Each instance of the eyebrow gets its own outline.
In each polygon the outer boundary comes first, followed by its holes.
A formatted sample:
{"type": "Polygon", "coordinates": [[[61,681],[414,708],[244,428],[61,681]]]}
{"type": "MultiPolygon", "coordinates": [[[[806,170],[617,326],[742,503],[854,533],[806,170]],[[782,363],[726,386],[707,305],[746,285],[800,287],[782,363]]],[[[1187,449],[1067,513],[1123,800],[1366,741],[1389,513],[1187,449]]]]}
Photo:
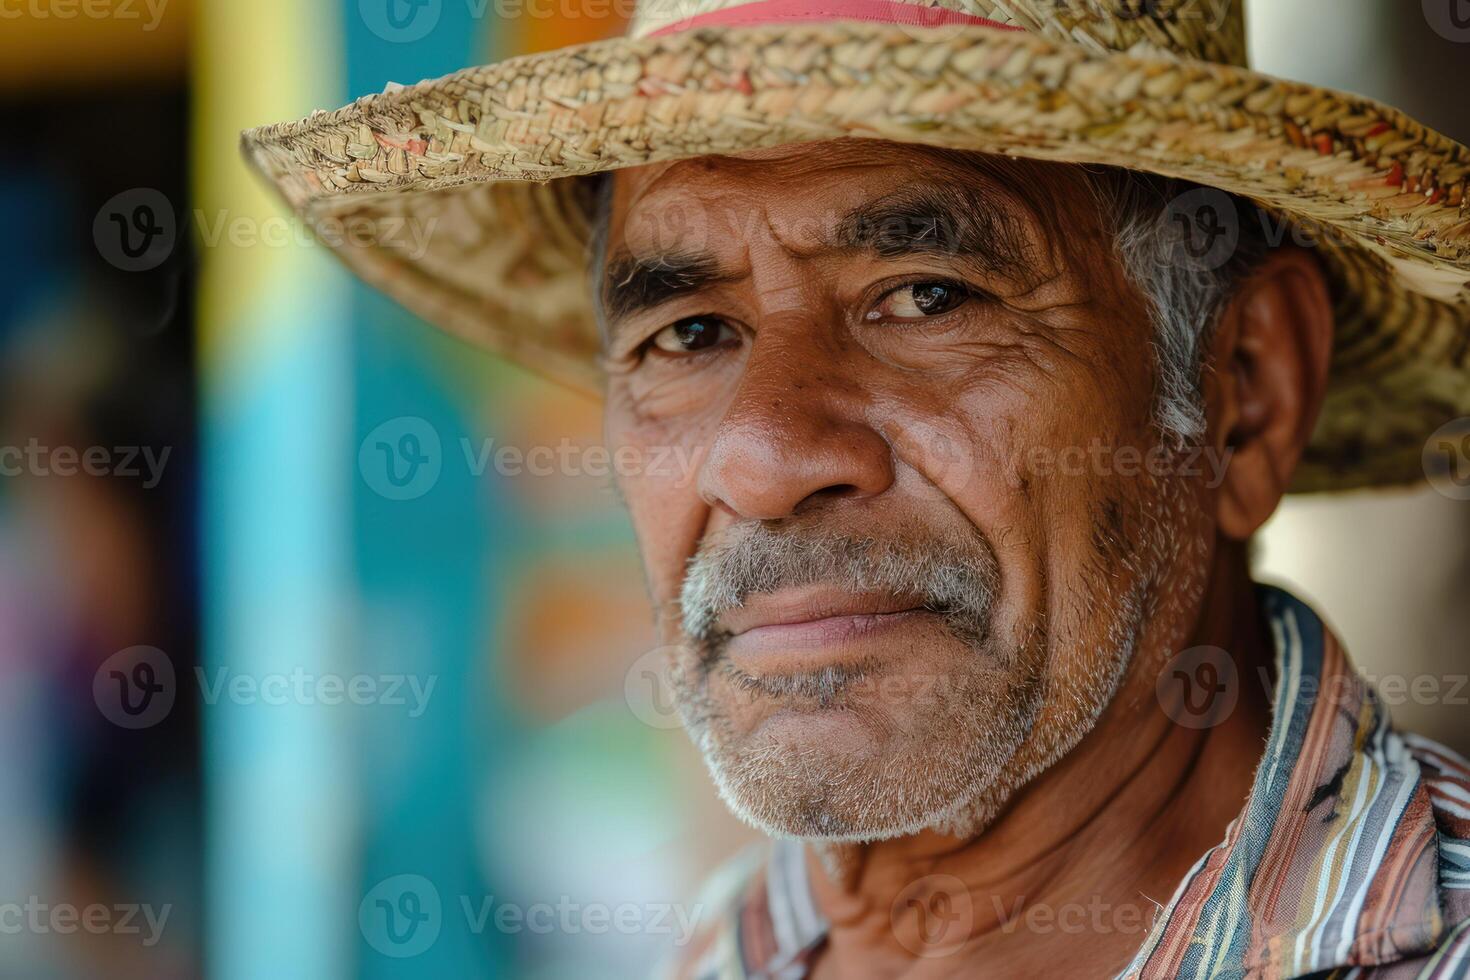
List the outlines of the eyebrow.
{"type": "Polygon", "coordinates": [[[1028,223],[1017,211],[1020,205],[1003,205],[990,196],[968,186],[919,185],[897,191],[852,209],[839,224],[834,243],[839,247],[871,252],[883,258],[923,255],[961,258],[989,272],[1022,277],[1035,262],[1036,244],[1028,223]]]}
{"type": "Polygon", "coordinates": [[[608,321],[614,324],[633,313],[653,308],[672,299],[736,280],[738,276],[721,270],[713,256],[698,254],[671,254],[647,257],[636,257],[623,253],[609,259],[602,289],[603,307],[608,321]]]}
{"type": "MultiPolygon", "coordinates": [[[[887,259],[914,255],[949,256],[966,260],[989,272],[1023,277],[1034,263],[1035,245],[1026,221],[1013,209],[969,186],[920,185],[896,191],[847,211],[826,243],[827,247],[868,252],[887,259]]],[[[721,269],[715,257],[706,253],[671,253],[638,257],[624,251],[609,258],[601,290],[603,330],[614,335],[618,323],[631,315],[654,308],[673,299],[739,280],[742,275],[721,269]]]]}

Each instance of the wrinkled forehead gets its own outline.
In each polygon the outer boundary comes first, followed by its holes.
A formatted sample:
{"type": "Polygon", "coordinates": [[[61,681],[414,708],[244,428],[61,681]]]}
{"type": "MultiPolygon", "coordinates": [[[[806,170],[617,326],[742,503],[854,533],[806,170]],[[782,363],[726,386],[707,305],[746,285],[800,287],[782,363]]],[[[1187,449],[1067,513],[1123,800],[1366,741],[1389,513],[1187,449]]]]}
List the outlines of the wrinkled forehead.
{"type": "Polygon", "coordinates": [[[910,202],[914,219],[923,220],[926,206],[934,219],[964,218],[978,207],[1016,223],[1012,230],[1038,242],[1058,231],[1059,216],[1086,202],[1085,182],[1080,168],[873,140],[844,139],[647,165],[614,173],[610,200],[609,241],[617,249],[639,257],[655,258],[670,254],[716,253],[741,246],[755,235],[771,236],[791,252],[804,253],[835,247],[845,240],[844,227],[860,217],[864,206],[883,199],[910,202]]]}

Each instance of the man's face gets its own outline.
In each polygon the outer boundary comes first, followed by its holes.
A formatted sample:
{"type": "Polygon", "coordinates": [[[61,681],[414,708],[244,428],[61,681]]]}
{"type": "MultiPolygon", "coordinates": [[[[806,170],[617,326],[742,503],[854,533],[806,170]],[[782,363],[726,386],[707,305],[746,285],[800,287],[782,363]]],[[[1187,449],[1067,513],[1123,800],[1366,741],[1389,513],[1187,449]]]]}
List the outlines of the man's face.
{"type": "Polygon", "coordinates": [[[873,141],[845,141],[640,168],[615,177],[605,273],[608,445],[638,449],[647,468],[619,481],[637,533],[685,721],[732,808],[765,831],[810,838],[873,839],[934,828],[973,833],[1012,792],[1076,744],[1111,699],[1133,658],[1178,641],[1197,601],[1211,535],[1196,483],[1172,475],[1155,426],[1152,329],[1141,297],[1126,281],[1081,174],[1066,167],[1012,163],[977,166],[972,159],[873,141]],[[692,458],[695,468],[657,464],[692,458]]]}

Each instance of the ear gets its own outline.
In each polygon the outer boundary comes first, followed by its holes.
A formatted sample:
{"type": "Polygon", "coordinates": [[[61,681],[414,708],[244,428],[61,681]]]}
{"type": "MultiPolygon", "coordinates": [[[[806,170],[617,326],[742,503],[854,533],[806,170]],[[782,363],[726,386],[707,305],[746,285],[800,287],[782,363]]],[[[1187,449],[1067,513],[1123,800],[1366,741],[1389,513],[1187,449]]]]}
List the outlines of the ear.
{"type": "Polygon", "coordinates": [[[1291,246],[1275,249],[1245,278],[1221,316],[1212,340],[1205,394],[1211,446],[1228,465],[1217,493],[1217,527],[1228,538],[1245,541],[1269,518],[1283,496],[1315,426],[1326,387],[1333,340],[1333,311],[1324,275],[1315,257],[1304,249],[1291,246]]]}

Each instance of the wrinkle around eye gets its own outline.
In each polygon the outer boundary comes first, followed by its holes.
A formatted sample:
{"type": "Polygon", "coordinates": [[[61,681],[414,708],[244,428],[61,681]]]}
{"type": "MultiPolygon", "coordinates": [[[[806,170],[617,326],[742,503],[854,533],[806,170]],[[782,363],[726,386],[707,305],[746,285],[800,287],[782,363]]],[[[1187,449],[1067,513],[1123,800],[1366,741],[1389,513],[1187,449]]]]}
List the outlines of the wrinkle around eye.
{"type": "Polygon", "coordinates": [[[1084,280],[1080,280],[1065,269],[1055,269],[1046,273],[1045,277],[1025,283],[1022,288],[1013,291],[1000,288],[992,290],[997,299],[1017,311],[1032,314],[1043,313],[1050,310],[1085,306],[1097,300],[1096,291],[1084,280]]]}
{"type": "Polygon", "coordinates": [[[1061,342],[1050,327],[1036,324],[1034,316],[1014,310],[998,313],[996,305],[967,313],[962,310],[929,320],[911,320],[885,331],[880,325],[867,324],[861,340],[870,354],[900,370],[930,372],[959,379],[983,376],[1000,382],[1023,375],[1053,375],[1064,360],[1085,362],[1087,358],[1072,346],[1061,342]]]}

